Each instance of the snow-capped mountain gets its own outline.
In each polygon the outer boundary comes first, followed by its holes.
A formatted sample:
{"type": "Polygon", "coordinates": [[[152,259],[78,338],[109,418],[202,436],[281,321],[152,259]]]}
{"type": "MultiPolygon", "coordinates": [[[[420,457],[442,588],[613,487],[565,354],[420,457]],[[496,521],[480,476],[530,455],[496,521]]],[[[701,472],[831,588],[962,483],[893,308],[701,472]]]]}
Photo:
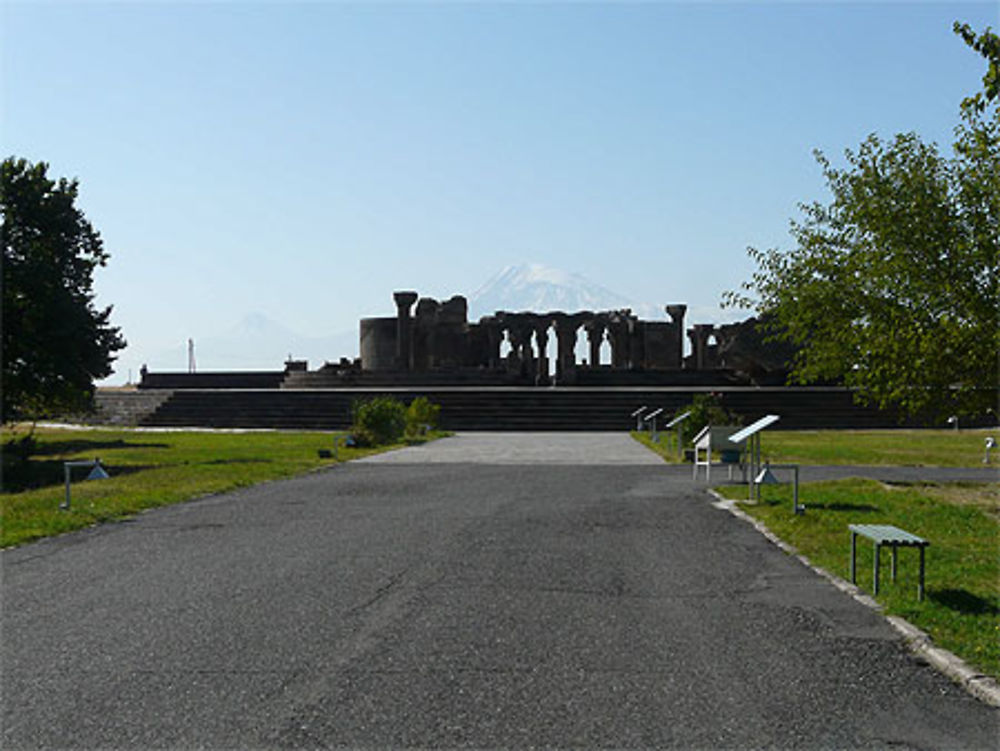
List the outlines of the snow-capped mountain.
{"type": "Polygon", "coordinates": [[[569,313],[586,310],[595,311],[619,310],[627,307],[642,318],[660,318],[664,316],[662,308],[634,300],[599,285],[577,274],[536,264],[526,264],[505,267],[469,297],[469,320],[473,321],[500,310],[515,312],[524,311],[544,312],[561,311],[569,313]]]}

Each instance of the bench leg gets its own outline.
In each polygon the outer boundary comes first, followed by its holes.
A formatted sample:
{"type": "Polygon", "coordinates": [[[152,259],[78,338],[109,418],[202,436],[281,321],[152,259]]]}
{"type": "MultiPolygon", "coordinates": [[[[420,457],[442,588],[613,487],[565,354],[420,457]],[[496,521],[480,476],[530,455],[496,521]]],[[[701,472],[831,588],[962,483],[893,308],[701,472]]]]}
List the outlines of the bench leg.
{"type": "Polygon", "coordinates": [[[923,601],[924,597],[925,560],[925,547],[920,545],[919,552],[919,568],[918,591],[918,601],[923,601]]]}
{"type": "Polygon", "coordinates": [[[873,581],[873,594],[877,596],[879,589],[879,578],[880,556],[880,545],[876,542],[874,546],[873,581]]]}
{"type": "Polygon", "coordinates": [[[856,547],[857,533],[851,530],[850,553],[850,575],[852,584],[856,584],[856,547]]]}
{"type": "Polygon", "coordinates": [[[892,546],[891,569],[891,581],[895,582],[897,578],[897,568],[898,546],[894,544],[892,546]]]}

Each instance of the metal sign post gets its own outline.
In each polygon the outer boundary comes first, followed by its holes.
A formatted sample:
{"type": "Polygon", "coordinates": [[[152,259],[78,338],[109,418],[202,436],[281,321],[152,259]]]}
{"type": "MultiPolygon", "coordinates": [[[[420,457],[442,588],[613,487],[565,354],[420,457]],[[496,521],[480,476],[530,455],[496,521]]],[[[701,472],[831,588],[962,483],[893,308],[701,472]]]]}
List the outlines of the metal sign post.
{"type": "Polygon", "coordinates": [[[663,412],[663,408],[659,408],[647,415],[644,419],[649,425],[650,435],[651,441],[657,442],[658,438],[656,430],[656,419],[659,414],[663,412]]]}
{"type": "Polygon", "coordinates": [[[91,471],[85,479],[90,480],[108,479],[109,476],[101,464],[99,458],[92,460],[81,460],[64,462],[65,491],[65,502],[59,505],[62,510],[70,510],[71,506],[71,471],[73,467],[90,467],[91,471]]]}
{"type": "Polygon", "coordinates": [[[794,514],[799,515],[805,513],[805,506],[799,504],[799,465],[795,464],[770,464],[768,461],[755,479],[755,483],[758,488],[758,500],[759,498],[759,489],[760,485],[769,484],[780,484],[780,482],[771,470],[776,469],[787,469],[793,471],[793,510],[794,514]]]}
{"type": "Polygon", "coordinates": [[[749,499],[751,503],[760,498],[756,480],[760,466],[760,432],[780,419],[780,416],[771,414],[758,420],[749,426],[729,436],[729,440],[734,443],[740,443],[747,440],[747,448],[749,467],[748,479],[749,493],[749,499]]]}
{"type": "Polygon", "coordinates": [[[683,459],[683,452],[682,423],[691,416],[691,411],[689,410],[676,417],[663,427],[665,431],[676,426],[676,434],[678,459],[683,459]]]}
{"type": "Polygon", "coordinates": [[[641,431],[643,418],[642,416],[644,412],[649,408],[645,405],[640,407],[636,411],[632,412],[630,416],[636,418],[636,431],[641,431]]]}

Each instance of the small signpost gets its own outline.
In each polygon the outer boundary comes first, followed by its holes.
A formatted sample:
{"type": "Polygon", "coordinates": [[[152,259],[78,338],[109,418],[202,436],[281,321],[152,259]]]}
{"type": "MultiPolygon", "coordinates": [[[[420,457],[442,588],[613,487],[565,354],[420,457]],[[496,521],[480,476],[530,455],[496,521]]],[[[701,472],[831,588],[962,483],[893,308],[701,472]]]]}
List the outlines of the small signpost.
{"type": "Polygon", "coordinates": [[[749,498],[751,502],[759,498],[756,488],[757,484],[756,480],[760,467],[760,432],[780,419],[779,415],[767,415],[749,426],[729,436],[729,440],[734,443],[740,443],[747,440],[747,449],[749,498]]]}
{"type": "Polygon", "coordinates": [[[758,488],[759,495],[759,485],[770,484],[780,484],[780,480],[773,474],[772,470],[776,469],[793,471],[793,512],[797,515],[805,513],[805,506],[799,504],[799,465],[795,464],[772,464],[767,461],[761,471],[754,480],[758,488]]]}
{"type": "MultiPolygon", "coordinates": [[[[338,435],[334,437],[333,458],[339,462],[339,451],[342,440],[343,442],[344,449],[355,446],[355,442],[353,436],[349,435],[338,435]]],[[[426,430],[429,430],[430,426],[428,425],[421,426],[426,430]]]]}
{"type": "Polygon", "coordinates": [[[636,431],[641,431],[642,429],[643,413],[649,408],[644,405],[632,412],[630,416],[636,418],[636,431]]]}
{"type": "Polygon", "coordinates": [[[108,479],[109,476],[101,464],[99,458],[92,460],[86,460],[68,461],[64,462],[65,490],[65,502],[59,505],[62,510],[70,510],[71,506],[71,472],[73,467],[90,467],[91,471],[85,479],[90,480],[108,479]]]}
{"type": "Polygon", "coordinates": [[[645,416],[644,419],[649,425],[650,437],[651,441],[657,442],[658,438],[656,430],[656,417],[663,412],[663,408],[659,408],[645,416]]]}
{"type": "Polygon", "coordinates": [[[663,427],[665,431],[676,426],[677,432],[677,447],[678,459],[683,459],[683,454],[682,423],[692,415],[690,410],[676,417],[663,427]]]}

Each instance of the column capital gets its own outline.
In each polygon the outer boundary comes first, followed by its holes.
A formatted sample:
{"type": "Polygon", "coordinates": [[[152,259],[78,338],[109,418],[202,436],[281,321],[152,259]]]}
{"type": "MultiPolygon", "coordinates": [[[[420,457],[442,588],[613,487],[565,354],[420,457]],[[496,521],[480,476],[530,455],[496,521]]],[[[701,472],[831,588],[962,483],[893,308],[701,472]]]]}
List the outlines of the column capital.
{"type": "Polygon", "coordinates": [[[418,295],[415,291],[397,291],[393,293],[393,298],[397,306],[399,313],[409,317],[410,309],[415,301],[416,302],[418,295]]]}

